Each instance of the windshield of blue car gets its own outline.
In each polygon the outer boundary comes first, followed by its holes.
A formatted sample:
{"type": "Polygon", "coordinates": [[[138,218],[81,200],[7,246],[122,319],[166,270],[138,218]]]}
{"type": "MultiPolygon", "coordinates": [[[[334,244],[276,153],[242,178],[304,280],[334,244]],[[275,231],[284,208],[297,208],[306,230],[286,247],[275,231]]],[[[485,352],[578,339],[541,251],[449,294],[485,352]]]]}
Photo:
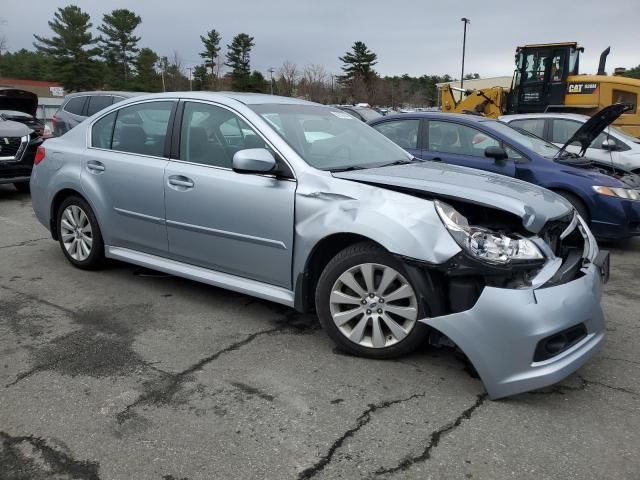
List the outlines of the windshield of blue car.
{"type": "Polygon", "coordinates": [[[492,121],[489,126],[497,132],[540,155],[550,159],[554,158],[560,150],[557,146],[542,139],[526,131],[512,127],[504,123],[496,121],[492,121]]]}
{"type": "Polygon", "coordinates": [[[335,108],[311,105],[290,105],[264,104],[249,106],[257,113],[310,165],[321,170],[340,170],[372,168],[393,163],[409,163],[413,157],[372,128],[345,112],[335,108]]]}

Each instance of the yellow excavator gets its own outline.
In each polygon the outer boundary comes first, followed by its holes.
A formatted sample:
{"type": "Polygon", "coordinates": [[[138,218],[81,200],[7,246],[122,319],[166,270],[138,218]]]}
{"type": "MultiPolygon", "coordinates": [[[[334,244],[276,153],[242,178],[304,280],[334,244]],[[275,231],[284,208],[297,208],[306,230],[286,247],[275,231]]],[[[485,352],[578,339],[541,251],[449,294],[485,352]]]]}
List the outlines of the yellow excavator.
{"type": "Polygon", "coordinates": [[[607,76],[605,70],[606,59],[610,51],[608,47],[601,55],[597,75],[579,75],[579,55],[585,50],[574,42],[525,45],[517,48],[515,57],[516,67],[510,88],[494,87],[475,90],[457,88],[446,85],[440,89],[441,111],[451,113],[469,113],[496,118],[503,114],[553,112],[577,113],[592,115],[606,106],[617,103],[633,104],[633,108],[618,118],[613,124],[634,136],[640,137],[640,115],[638,111],[638,98],[640,94],[640,79],[629,78],[618,75],[607,76]],[[459,91],[464,95],[460,100],[456,100],[453,91],[459,91]]]}

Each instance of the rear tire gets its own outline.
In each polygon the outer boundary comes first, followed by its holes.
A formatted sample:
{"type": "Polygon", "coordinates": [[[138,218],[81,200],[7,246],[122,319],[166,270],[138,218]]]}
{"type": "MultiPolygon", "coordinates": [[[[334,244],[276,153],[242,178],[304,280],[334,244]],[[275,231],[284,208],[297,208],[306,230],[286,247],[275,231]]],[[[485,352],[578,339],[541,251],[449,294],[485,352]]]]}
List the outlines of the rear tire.
{"type": "Polygon", "coordinates": [[[342,349],[354,355],[379,359],[392,358],[410,353],[426,340],[430,329],[418,320],[427,316],[419,300],[421,296],[412,282],[402,262],[374,243],[364,242],[350,246],[339,253],[327,264],[318,281],[315,298],[317,313],[320,321],[330,338],[342,349]]]}
{"type": "Polygon", "coordinates": [[[104,265],[104,245],[97,219],[89,205],[82,197],[72,196],[65,199],[59,207],[57,217],[57,229],[60,245],[64,254],[73,266],[87,270],[96,270],[104,265]]]}
{"type": "Polygon", "coordinates": [[[590,216],[589,211],[587,207],[583,201],[576,195],[569,192],[561,191],[554,191],[556,193],[564,198],[571,203],[571,204],[585,221],[589,224],[590,222],[590,216]]]}
{"type": "Polygon", "coordinates": [[[30,193],[30,183],[28,182],[17,182],[13,184],[17,191],[21,193],[30,193]]]}

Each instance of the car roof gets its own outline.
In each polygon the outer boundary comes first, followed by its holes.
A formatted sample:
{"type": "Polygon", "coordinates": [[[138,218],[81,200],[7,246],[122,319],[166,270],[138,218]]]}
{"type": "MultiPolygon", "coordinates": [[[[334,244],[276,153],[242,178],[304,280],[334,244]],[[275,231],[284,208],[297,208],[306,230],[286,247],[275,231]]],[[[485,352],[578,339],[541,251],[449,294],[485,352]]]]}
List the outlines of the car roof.
{"type": "Polygon", "coordinates": [[[65,100],[76,97],[86,96],[105,95],[115,95],[120,96],[126,98],[131,98],[133,97],[148,94],[145,92],[140,92],[118,91],[84,91],[80,92],[75,92],[65,95],[65,100]]]}
{"type": "Polygon", "coordinates": [[[409,112],[407,113],[402,113],[394,115],[388,115],[375,120],[377,122],[381,120],[420,118],[438,120],[449,120],[460,121],[463,123],[469,123],[469,124],[485,122],[490,122],[497,121],[491,118],[477,115],[451,113],[433,112],[409,112]]]}
{"type": "Polygon", "coordinates": [[[580,114],[570,113],[561,113],[550,112],[546,113],[537,113],[523,114],[503,115],[498,118],[503,121],[508,121],[520,119],[559,118],[571,119],[581,121],[579,122],[584,122],[590,118],[589,116],[580,114]]]}
{"type": "Polygon", "coordinates": [[[219,91],[215,92],[205,91],[178,91],[172,92],[149,94],[136,94],[143,95],[143,98],[136,98],[136,101],[150,99],[162,99],[167,98],[172,99],[179,98],[201,100],[219,100],[223,98],[235,100],[246,105],[273,104],[286,104],[311,105],[322,106],[319,104],[295,98],[256,93],[219,91]]]}

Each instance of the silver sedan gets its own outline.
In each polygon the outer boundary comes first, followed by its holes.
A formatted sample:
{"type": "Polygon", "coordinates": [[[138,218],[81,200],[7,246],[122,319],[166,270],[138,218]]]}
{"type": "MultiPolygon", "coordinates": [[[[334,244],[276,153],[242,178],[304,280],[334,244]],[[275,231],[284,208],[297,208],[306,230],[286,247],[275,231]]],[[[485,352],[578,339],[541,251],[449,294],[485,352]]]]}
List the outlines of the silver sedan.
{"type": "Polygon", "coordinates": [[[458,347],[469,357],[492,399],[556,383],[588,360],[603,343],[605,329],[599,294],[608,269],[608,253],[600,252],[586,224],[566,201],[553,193],[530,184],[485,172],[417,160],[380,134],[342,110],[293,99],[252,94],[187,92],[139,96],[101,111],[60,138],[49,140],[38,152],[31,181],[33,206],[38,219],[49,229],[71,264],[82,269],[98,269],[106,259],[117,259],[317,313],[326,332],[345,352],[375,358],[388,358],[406,354],[424,342],[458,347]]]}

